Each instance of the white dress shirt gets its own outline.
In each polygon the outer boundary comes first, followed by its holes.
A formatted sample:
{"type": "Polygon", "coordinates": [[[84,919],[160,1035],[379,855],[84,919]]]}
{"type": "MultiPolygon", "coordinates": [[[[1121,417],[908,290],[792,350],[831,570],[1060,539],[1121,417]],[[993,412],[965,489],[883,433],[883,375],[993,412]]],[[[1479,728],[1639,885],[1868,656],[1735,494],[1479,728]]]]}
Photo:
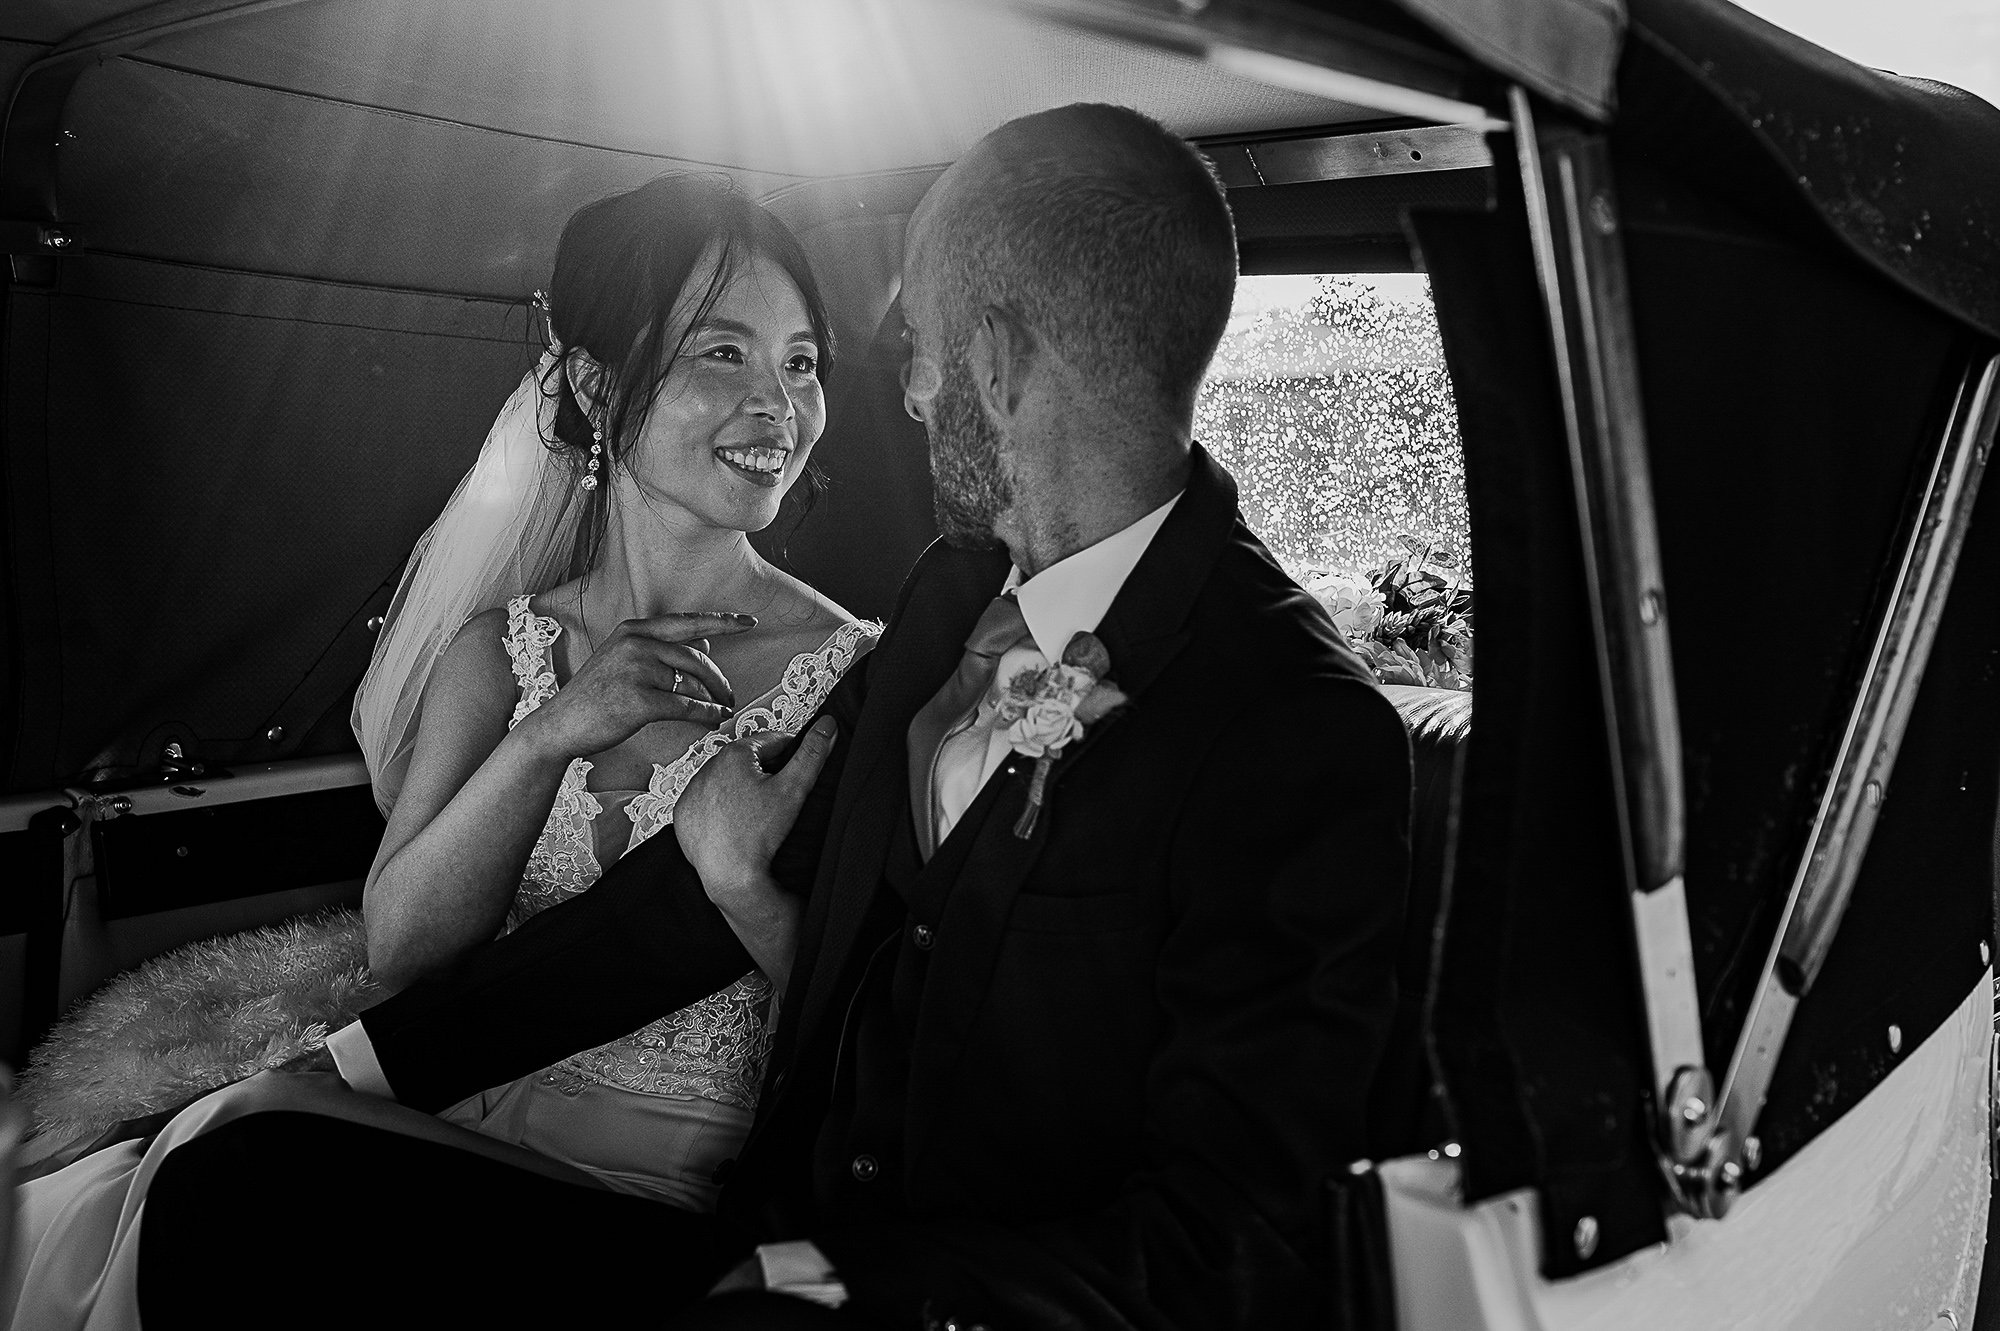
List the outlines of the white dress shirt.
{"type": "MultiPolygon", "coordinates": [[[[1014,591],[1036,649],[1050,662],[1059,662],[1072,637],[1078,632],[1094,632],[1178,500],[1179,495],[1119,531],[1023,580],[1018,566],[1012,569],[1000,591],[1014,591]]],[[[936,844],[941,844],[1010,750],[1003,731],[990,724],[997,702],[997,678],[976,715],[946,739],[932,773],[936,844]]]]}
{"type": "Polygon", "coordinates": [[[356,1020],[328,1036],[326,1046],[340,1075],[354,1090],[388,1099],[396,1099],[365,1029],[360,1021],[356,1020]]]}

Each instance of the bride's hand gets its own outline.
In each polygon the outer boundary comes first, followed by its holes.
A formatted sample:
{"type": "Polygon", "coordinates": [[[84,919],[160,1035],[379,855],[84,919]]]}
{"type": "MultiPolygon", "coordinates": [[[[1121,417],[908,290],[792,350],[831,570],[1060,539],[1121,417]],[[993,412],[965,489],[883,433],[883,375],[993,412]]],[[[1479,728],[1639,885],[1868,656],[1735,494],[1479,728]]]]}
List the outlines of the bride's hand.
{"type": "Polygon", "coordinates": [[[552,754],[566,759],[610,749],[652,722],[671,719],[691,721],[711,729],[727,718],[735,701],[726,677],[702,649],[709,637],[744,633],[758,622],[753,616],[724,613],[679,613],[621,622],[596,648],[566,686],[524,720],[519,729],[552,754]]]}

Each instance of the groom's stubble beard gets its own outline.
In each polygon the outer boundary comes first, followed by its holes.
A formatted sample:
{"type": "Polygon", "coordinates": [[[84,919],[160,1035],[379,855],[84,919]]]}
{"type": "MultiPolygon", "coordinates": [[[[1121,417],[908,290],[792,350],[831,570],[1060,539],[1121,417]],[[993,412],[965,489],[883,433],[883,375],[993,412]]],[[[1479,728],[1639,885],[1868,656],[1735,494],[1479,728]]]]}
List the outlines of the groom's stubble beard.
{"type": "Polygon", "coordinates": [[[995,530],[998,520],[1014,503],[1014,488],[1002,460],[1000,434],[982,410],[975,392],[964,343],[947,353],[940,388],[931,403],[927,418],[934,489],[934,510],[941,537],[957,549],[992,549],[1001,544],[995,530]]]}

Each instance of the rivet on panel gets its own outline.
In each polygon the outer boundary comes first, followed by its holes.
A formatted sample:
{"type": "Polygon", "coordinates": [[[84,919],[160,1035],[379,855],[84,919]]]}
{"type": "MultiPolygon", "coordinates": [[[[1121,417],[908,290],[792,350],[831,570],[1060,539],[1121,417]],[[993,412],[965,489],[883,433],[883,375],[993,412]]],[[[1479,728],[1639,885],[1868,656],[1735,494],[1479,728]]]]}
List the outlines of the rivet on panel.
{"type": "Polygon", "coordinates": [[[274,725],[267,730],[265,736],[268,742],[275,744],[282,742],[285,736],[285,728],[281,725],[274,725]]]}
{"type": "Polygon", "coordinates": [[[1599,1226],[1594,1216],[1585,1215],[1578,1220],[1573,1231],[1574,1248],[1579,1259],[1588,1260],[1596,1251],[1599,1235],[1599,1226]]]}
{"type": "Polygon", "coordinates": [[[1892,1054],[1900,1053],[1903,1042],[1903,1035],[1899,1025],[1891,1024],[1888,1028],[1888,1043],[1892,1054]]]}
{"type": "Polygon", "coordinates": [[[385,624],[385,617],[381,615],[373,615],[366,622],[366,627],[368,631],[372,633],[379,632],[385,624]]]}
{"type": "Polygon", "coordinates": [[[1617,221],[1615,211],[1608,194],[1600,192],[1592,197],[1589,207],[1590,219],[1595,230],[1602,236],[1611,236],[1617,229],[1617,221]]]}

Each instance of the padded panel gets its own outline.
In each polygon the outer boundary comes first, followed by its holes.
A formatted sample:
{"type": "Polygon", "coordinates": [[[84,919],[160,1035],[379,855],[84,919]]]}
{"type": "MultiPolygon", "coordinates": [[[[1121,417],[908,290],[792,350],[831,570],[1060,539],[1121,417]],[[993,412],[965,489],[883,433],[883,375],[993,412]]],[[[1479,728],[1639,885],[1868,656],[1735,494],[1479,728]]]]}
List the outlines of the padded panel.
{"type": "Polygon", "coordinates": [[[1665,1239],[1657,1174],[1643,1111],[1647,1085],[1643,1021],[1632,976],[1618,837],[1568,462],[1521,198],[1503,175],[1497,214],[1418,215],[1416,229],[1432,284],[1464,442],[1468,504],[1478,578],[1478,730],[1466,753],[1457,847],[1431,1009],[1431,1031],[1462,1156],[1467,1201],[1533,1185],[1541,1194],[1544,1274],[1559,1279],[1584,1267],[1568,1237],[1582,1216],[1591,1216],[1600,1233],[1593,1266],[1665,1239]]]}
{"type": "MultiPolygon", "coordinates": [[[[518,298],[546,280],[562,225],[579,205],[675,169],[714,169],[695,163],[526,138],[443,122],[422,120],[195,76],[130,60],[114,60],[86,71],[69,99],[66,124],[75,137],[62,150],[58,182],[64,225],[85,249],[381,286],[518,298]]],[[[758,196],[790,178],[738,172],[744,190],[758,196]]]]}
{"type": "Polygon", "coordinates": [[[138,7],[145,0],[10,0],[8,11],[0,23],[8,36],[53,43],[85,26],[126,13],[138,7]]]}
{"type": "Polygon", "coordinates": [[[1430,996],[1437,937],[1458,811],[1457,796],[1473,719],[1473,693],[1411,686],[1384,686],[1382,691],[1397,708],[1410,732],[1413,766],[1410,880],[1405,924],[1397,971],[1400,997],[1387,1051],[1370,1100],[1373,1157],[1387,1159],[1433,1148],[1448,1135],[1429,1051],[1425,1018],[1430,996]]]}
{"type": "MultiPolygon", "coordinates": [[[[212,763],[303,754],[308,728],[362,669],[373,644],[364,619],[476,453],[492,415],[532,359],[523,309],[73,257],[64,259],[65,288],[48,299],[50,351],[46,382],[9,406],[44,423],[47,442],[10,431],[9,476],[45,470],[47,583],[22,604],[48,615],[23,625],[34,692],[9,785],[16,790],[60,784],[88,770],[132,768],[154,762],[167,738],[179,738],[212,763]],[[311,678],[333,681],[309,715],[281,715],[311,678]],[[279,743],[264,737],[273,723],[287,726],[279,743]]],[[[340,725],[313,741],[348,748],[340,725]]]]}
{"type": "MultiPolygon", "coordinates": [[[[1956,378],[1956,335],[1946,320],[1821,243],[1801,247],[1639,159],[1619,158],[1618,189],[1625,214],[1636,332],[1641,346],[1677,349],[1644,357],[1642,376],[1686,763],[1688,901],[1710,1068],[1727,1067],[1877,628],[1882,590],[1902,546],[1906,505],[1941,439],[1945,401],[1956,378]]],[[[1975,977],[1955,976],[1931,1024],[1955,1006],[1975,977]]],[[[1879,993],[1888,971],[1865,986],[1879,993]]]]}
{"type": "Polygon", "coordinates": [[[2000,630],[1992,590],[2000,575],[2000,474],[1989,464],[1948,602],[1848,910],[1815,985],[1801,1005],[1777,1067],[1759,1128],[1765,1172],[1775,1169],[1868,1094],[1948,1018],[1988,968],[2000,863],[2000,630]]]}
{"type": "Polygon", "coordinates": [[[151,45],[146,58],[244,81],[531,135],[712,162],[739,169],[818,176],[862,173],[953,161],[991,127],[1018,115],[1082,99],[1135,105],[1189,136],[1332,123],[1367,114],[1345,104],[1224,74],[1185,54],[1140,49],[1094,33],[1055,28],[1011,7],[916,0],[761,0],[749,5],[696,0],[595,0],[585,4],[522,0],[346,0],[262,12],[151,45]]]}
{"type": "Polygon", "coordinates": [[[38,43],[11,40],[0,36],[0,88],[12,89],[22,72],[47,49],[38,43]]]}
{"type": "Polygon", "coordinates": [[[366,877],[381,836],[384,824],[367,786],[354,786],[251,802],[98,822],[92,827],[101,918],[107,921],[366,877]]]}

